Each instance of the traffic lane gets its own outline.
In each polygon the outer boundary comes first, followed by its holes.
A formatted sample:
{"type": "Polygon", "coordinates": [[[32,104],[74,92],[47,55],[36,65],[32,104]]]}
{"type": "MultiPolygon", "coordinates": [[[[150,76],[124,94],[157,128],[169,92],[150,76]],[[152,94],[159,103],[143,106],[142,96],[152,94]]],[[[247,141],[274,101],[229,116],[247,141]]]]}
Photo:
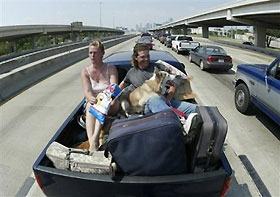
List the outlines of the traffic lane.
{"type": "MultiPolygon", "coordinates": [[[[208,72],[202,72],[199,67],[190,64],[188,61],[186,56],[174,54],[178,59],[186,65],[186,69],[189,75],[194,76],[194,78],[191,84],[194,92],[203,105],[217,106],[227,121],[229,128],[227,137],[227,141],[233,148],[237,155],[246,155],[247,157],[254,167],[266,186],[269,190],[272,196],[279,196],[279,172],[280,174],[279,165],[280,160],[279,158],[280,142],[270,131],[265,125],[253,116],[246,116],[240,113],[235,109],[234,100],[234,92],[230,89],[229,89],[224,81],[220,80],[221,76],[220,75],[216,76],[208,72]]],[[[241,61],[246,61],[246,57],[241,61]]]]}
{"type": "Polygon", "coordinates": [[[200,45],[205,45],[210,44],[215,46],[219,46],[225,49],[229,55],[233,58],[233,69],[235,72],[237,68],[236,68],[238,64],[269,64],[276,58],[263,54],[259,53],[249,50],[227,45],[219,44],[211,41],[211,43],[203,42],[199,42],[202,44],[200,45]]]}
{"type": "MultiPolygon", "coordinates": [[[[229,125],[229,129],[227,139],[227,143],[231,145],[238,155],[245,155],[256,169],[264,183],[272,194],[278,194],[279,192],[277,185],[279,182],[278,176],[279,172],[278,162],[279,164],[279,141],[272,134],[269,129],[253,116],[246,116],[240,113],[235,109],[234,100],[234,93],[231,82],[234,75],[218,74],[201,71],[199,67],[190,63],[185,55],[178,55],[169,48],[167,48],[159,43],[157,43],[159,49],[169,51],[183,63],[185,64],[187,73],[194,78],[191,84],[194,92],[198,95],[197,98],[200,104],[207,105],[217,106],[227,120],[229,125]],[[266,170],[268,165],[272,166],[268,173],[266,170]],[[263,161],[259,162],[260,157],[263,161]],[[267,154],[268,151],[271,154],[267,154]]],[[[238,60],[245,63],[248,58],[244,56],[244,59],[238,60]]],[[[241,49],[238,53],[242,53],[241,49]]]]}
{"type": "MultiPolygon", "coordinates": [[[[35,85],[12,99],[6,103],[0,106],[1,129],[0,134],[0,147],[1,151],[0,164],[0,196],[16,196],[21,190],[22,186],[28,178],[32,171],[32,166],[35,160],[51,138],[64,121],[83,98],[83,93],[80,78],[80,72],[82,68],[91,64],[88,58],[87,58],[35,85]]],[[[122,50],[131,50],[136,40],[128,41],[114,47],[110,48],[105,51],[105,56],[109,55],[114,52],[122,50]]]]}
{"type": "MultiPolygon", "coordinates": [[[[232,47],[232,48],[227,45],[225,46],[221,46],[224,48],[232,54],[234,54],[234,56],[232,56],[233,60],[233,67],[231,70],[223,72],[224,71],[218,71],[212,70],[206,71],[222,83],[228,88],[233,91],[233,100],[234,98],[235,87],[232,84],[232,80],[234,79],[237,65],[242,64],[269,64],[276,58],[250,51],[241,49],[241,48],[232,47]]],[[[256,107],[254,107],[252,113],[249,115],[254,117],[264,125],[279,141],[280,137],[279,126],[273,121],[264,113],[261,111],[256,107]]],[[[195,66],[197,66],[197,65],[193,63],[189,63],[195,66]]],[[[213,45],[220,46],[222,45],[214,44],[213,45]]],[[[205,44],[207,43],[203,43],[201,44],[205,44]]]]}
{"type": "MultiPolygon", "coordinates": [[[[244,57],[246,60],[245,62],[250,63],[250,64],[259,62],[261,64],[266,64],[268,61],[269,63],[276,58],[270,56],[250,50],[246,49],[242,49],[238,47],[214,42],[214,41],[209,40],[205,41],[199,39],[200,44],[203,45],[210,45],[219,46],[225,49],[228,53],[230,55],[234,56],[236,60],[243,61],[244,61],[244,57]],[[241,53],[239,52],[242,51],[241,53]]],[[[194,38],[195,40],[197,39],[195,38],[194,38]]]]}
{"type": "MultiPolygon", "coordinates": [[[[230,47],[227,45],[222,45],[212,42],[211,41],[211,45],[220,46],[224,48],[228,51],[228,53],[235,55],[233,57],[232,55],[233,61],[233,67],[231,70],[227,71],[218,71],[212,70],[206,71],[222,83],[228,88],[233,91],[233,97],[232,97],[234,100],[234,93],[235,89],[232,83],[233,78],[234,80],[237,65],[242,64],[251,64],[255,63],[260,64],[269,64],[276,58],[265,55],[251,51],[241,49],[241,48],[234,47],[230,47]]],[[[254,117],[262,123],[276,138],[280,139],[280,137],[279,126],[274,122],[265,114],[261,111],[255,107],[254,110],[250,116],[254,117]]],[[[173,54],[175,57],[176,53],[169,48],[166,47],[158,42],[158,48],[161,50],[166,50],[173,54]]],[[[187,62],[188,66],[193,66],[199,68],[199,66],[194,63],[189,63],[188,59],[187,62]]],[[[205,45],[210,43],[202,42],[200,43],[205,45]]],[[[184,55],[184,57],[189,57],[185,55],[184,55]]],[[[188,69],[185,71],[188,72],[188,69]]],[[[181,57],[182,55],[178,56],[181,57]]]]}
{"type": "MultiPolygon", "coordinates": [[[[67,114],[71,113],[72,109],[71,105],[73,105],[69,99],[65,99],[73,92],[77,92],[77,89],[73,88],[70,90],[66,88],[68,83],[72,84],[79,75],[73,75],[73,69],[69,68],[67,71],[71,70],[66,77],[61,75],[61,73],[52,77],[45,82],[42,82],[29,89],[1,106],[1,113],[5,114],[3,120],[1,135],[0,147],[3,157],[0,158],[1,165],[6,165],[6,169],[1,168],[1,180],[0,189],[4,196],[5,195],[15,196],[21,185],[30,174],[32,165],[37,157],[54,133],[60,126],[67,114]],[[64,99],[57,99],[62,95],[67,95],[64,99]],[[55,79],[56,83],[48,82],[55,79]]],[[[81,96],[76,100],[82,100],[81,96]]]]}
{"type": "MultiPolygon", "coordinates": [[[[235,75],[235,71],[232,69],[228,71],[217,71],[213,70],[207,71],[200,71],[202,72],[206,72],[211,73],[211,74],[216,76],[218,80],[219,80],[225,84],[229,89],[234,90],[234,88],[232,84],[232,81],[235,75]]],[[[194,63],[190,63],[188,60],[188,56],[186,55],[179,55],[170,48],[168,48],[161,44],[160,42],[156,41],[156,45],[159,50],[164,50],[169,52],[176,57],[179,58],[185,57],[184,59],[184,63],[186,68],[186,72],[190,75],[189,70],[190,69],[188,68],[195,67],[200,70],[200,66],[194,63]]],[[[233,64],[237,64],[237,62],[233,62],[233,64]]]]}

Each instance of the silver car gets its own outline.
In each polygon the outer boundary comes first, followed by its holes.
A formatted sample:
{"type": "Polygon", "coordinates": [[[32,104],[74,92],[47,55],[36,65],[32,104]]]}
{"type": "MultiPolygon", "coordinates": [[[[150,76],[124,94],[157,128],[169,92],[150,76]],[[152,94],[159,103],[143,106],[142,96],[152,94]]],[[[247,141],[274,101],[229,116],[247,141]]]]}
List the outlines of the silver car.
{"type": "Polygon", "coordinates": [[[232,59],[223,48],[217,46],[205,45],[203,46],[199,46],[189,52],[189,61],[197,64],[200,66],[201,70],[213,69],[218,70],[222,70],[226,71],[232,68],[233,64],[232,63],[232,59]]]}

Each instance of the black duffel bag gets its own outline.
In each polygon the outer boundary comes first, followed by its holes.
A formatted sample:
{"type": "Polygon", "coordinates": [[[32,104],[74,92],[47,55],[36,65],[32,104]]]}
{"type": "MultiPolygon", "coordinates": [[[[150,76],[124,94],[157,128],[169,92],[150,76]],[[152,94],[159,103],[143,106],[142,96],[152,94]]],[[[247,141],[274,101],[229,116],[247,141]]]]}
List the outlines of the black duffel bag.
{"type": "Polygon", "coordinates": [[[180,121],[175,113],[170,110],[160,112],[143,116],[141,117],[116,121],[111,128],[107,141],[107,149],[111,154],[118,167],[119,170],[128,175],[152,176],[177,174],[186,172],[187,168],[186,154],[182,131],[182,127],[180,121]]]}

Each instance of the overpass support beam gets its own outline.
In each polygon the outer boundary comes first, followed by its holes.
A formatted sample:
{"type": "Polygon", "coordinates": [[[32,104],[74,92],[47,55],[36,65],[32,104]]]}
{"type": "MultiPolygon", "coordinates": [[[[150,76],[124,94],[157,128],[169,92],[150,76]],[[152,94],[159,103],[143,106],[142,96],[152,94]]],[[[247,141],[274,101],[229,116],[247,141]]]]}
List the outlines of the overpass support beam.
{"type": "Polygon", "coordinates": [[[172,34],[176,34],[176,31],[173,27],[170,32],[172,34]]]}
{"type": "Polygon", "coordinates": [[[202,37],[205,38],[209,38],[209,27],[207,26],[202,26],[202,37]]]}
{"type": "Polygon", "coordinates": [[[36,47],[35,36],[31,36],[31,43],[32,49],[35,49],[36,47]]]}
{"type": "Polygon", "coordinates": [[[184,35],[188,35],[189,34],[187,26],[184,26],[182,29],[184,35]]]}
{"type": "Polygon", "coordinates": [[[13,52],[18,52],[16,42],[13,42],[13,52]]]}
{"type": "Polygon", "coordinates": [[[255,46],[265,48],[266,36],[266,28],[261,26],[256,26],[254,27],[255,31],[255,46]]]}
{"type": "Polygon", "coordinates": [[[172,30],[172,33],[175,34],[181,34],[180,29],[174,27],[172,30]]]}

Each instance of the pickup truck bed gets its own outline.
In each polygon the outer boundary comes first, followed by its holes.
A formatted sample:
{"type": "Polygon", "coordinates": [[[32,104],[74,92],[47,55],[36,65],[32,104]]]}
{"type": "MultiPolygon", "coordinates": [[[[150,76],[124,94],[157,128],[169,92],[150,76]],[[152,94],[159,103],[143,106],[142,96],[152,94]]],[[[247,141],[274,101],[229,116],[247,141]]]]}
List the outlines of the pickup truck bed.
{"type": "Polygon", "coordinates": [[[229,187],[229,185],[231,178],[232,170],[224,154],[221,155],[220,168],[214,171],[198,173],[188,173],[176,175],[160,176],[153,176],[149,177],[141,176],[133,176],[117,175],[116,180],[112,180],[109,175],[94,174],[68,171],[56,169],[46,155],[46,151],[49,145],[54,141],[56,141],[66,146],[71,147],[87,139],[85,130],[78,125],[77,118],[82,114],[84,101],[82,101],[71,114],[55,134],[33,165],[33,169],[37,182],[44,193],[48,196],[132,196],[214,196],[223,196],[229,187]]]}

